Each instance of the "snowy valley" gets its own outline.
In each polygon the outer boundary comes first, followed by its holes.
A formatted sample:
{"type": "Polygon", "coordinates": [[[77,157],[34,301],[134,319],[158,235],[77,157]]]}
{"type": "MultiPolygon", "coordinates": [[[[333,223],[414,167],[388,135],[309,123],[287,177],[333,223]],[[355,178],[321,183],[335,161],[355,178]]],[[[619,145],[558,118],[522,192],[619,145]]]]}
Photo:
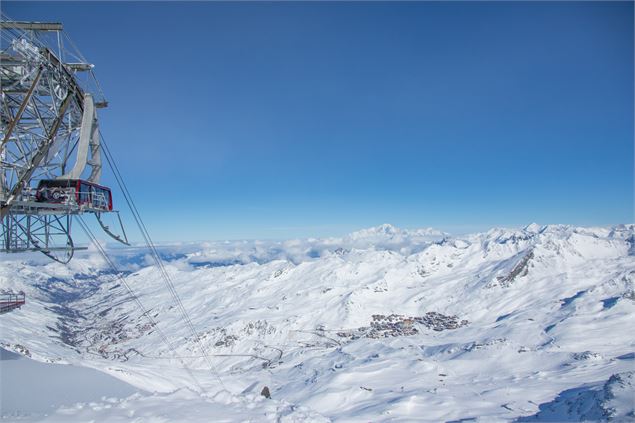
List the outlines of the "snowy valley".
{"type": "Polygon", "coordinates": [[[533,224],[521,229],[493,229],[487,232],[457,237],[432,229],[407,230],[384,224],[339,238],[275,241],[235,241],[161,246],[160,252],[197,335],[195,340],[158,272],[142,248],[115,248],[107,250],[149,314],[145,317],[119,278],[92,247],[65,266],[30,255],[4,256],[0,270],[0,290],[26,293],[27,304],[20,309],[0,316],[0,347],[62,370],[68,365],[91,368],[131,385],[132,392],[64,405],[46,413],[6,403],[7,395],[21,379],[2,377],[3,419],[27,421],[223,421],[433,421],[635,421],[635,224],[595,228],[533,224]],[[212,368],[207,364],[198,340],[211,356],[212,368]],[[176,358],[159,334],[159,329],[175,349],[176,358]],[[270,400],[260,394],[265,385],[271,392],[270,400]]]}

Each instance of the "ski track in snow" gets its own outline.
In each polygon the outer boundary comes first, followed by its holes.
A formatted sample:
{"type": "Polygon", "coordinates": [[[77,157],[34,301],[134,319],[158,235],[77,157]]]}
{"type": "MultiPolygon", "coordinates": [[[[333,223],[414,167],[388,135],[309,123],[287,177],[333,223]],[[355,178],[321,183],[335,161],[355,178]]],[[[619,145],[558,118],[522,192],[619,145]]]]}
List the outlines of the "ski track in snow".
{"type": "Polygon", "coordinates": [[[166,267],[224,386],[209,368],[145,250],[138,248],[114,248],[109,250],[131,286],[206,390],[196,393],[195,385],[93,248],[79,255],[64,266],[32,255],[4,256],[0,272],[0,289],[26,292],[27,304],[19,310],[0,316],[0,346],[57,368],[64,364],[93,368],[117,378],[140,390],[133,395],[65,405],[46,416],[37,410],[1,411],[6,419],[19,417],[25,421],[347,421],[634,421],[635,350],[635,225],[594,228],[532,224],[523,229],[498,229],[458,238],[432,229],[404,230],[388,225],[363,230],[341,238],[280,241],[245,241],[166,245],[160,248],[166,267]],[[271,390],[271,400],[259,395],[265,385],[271,390]]]}

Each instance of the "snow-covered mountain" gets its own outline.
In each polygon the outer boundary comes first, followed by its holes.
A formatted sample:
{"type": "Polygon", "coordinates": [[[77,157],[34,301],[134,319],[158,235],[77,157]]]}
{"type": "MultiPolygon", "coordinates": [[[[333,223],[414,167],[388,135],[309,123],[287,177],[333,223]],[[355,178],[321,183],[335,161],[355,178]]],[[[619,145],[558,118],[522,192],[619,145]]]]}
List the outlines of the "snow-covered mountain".
{"type": "Polygon", "coordinates": [[[131,410],[144,410],[136,415],[151,418],[153,411],[177,418],[209,420],[209,413],[227,420],[350,421],[560,421],[601,420],[630,421],[634,419],[635,327],[635,225],[594,228],[533,224],[521,229],[493,229],[487,232],[457,238],[433,229],[407,230],[385,225],[356,232],[342,238],[298,240],[281,242],[249,241],[178,245],[161,248],[167,270],[189,314],[198,337],[212,356],[212,371],[146,251],[134,248],[109,251],[155,322],[174,345],[179,359],[174,357],[118,279],[93,249],[79,256],[68,265],[4,256],[0,272],[0,289],[27,292],[27,305],[20,310],[0,316],[0,341],[5,348],[40,361],[97,368],[150,393],[88,406],[69,407],[47,418],[69,421],[73,418],[125,420],[131,410]],[[259,395],[265,385],[271,390],[271,400],[259,395]],[[192,379],[203,385],[204,394],[192,379]]]}

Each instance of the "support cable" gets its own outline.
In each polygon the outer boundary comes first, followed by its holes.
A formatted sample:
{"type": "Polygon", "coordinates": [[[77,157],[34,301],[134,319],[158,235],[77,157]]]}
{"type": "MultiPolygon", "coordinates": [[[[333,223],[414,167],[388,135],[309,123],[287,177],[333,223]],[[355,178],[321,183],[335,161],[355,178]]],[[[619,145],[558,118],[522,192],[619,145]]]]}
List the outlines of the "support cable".
{"type": "Polygon", "coordinates": [[[143,221],[118,167],[108,147],[102,134],[100,134],[101,138],[101,143],[107,162],[111,169],[119,187],[138,227],[163,279],[192,335],[193,339],[198,343],[202,353],[210,369],[219,382],[223,389],[227,390],[212,362],[205,346],[201,338],[197,333],[191,319],[180,298],[172,280],[154,243],[151,238],[146,226],[143,221]]]}
{"type": "Polygon", "coordinates": [[[89,239],[95,246],[102,257],[106,262],[116,276],[119,281],[126,289],[138,307],[154,329],[156,329],[161,339],[166,345],[172,353],[173,357],[179,360],[190,377],[202,392],[206,394],[206,391],[196,378],[190,369],[183,360],[183,358],[178,356],[175,348],[166,335],[156,322],[150,315],[149,312],[143,304],[122,275],[122,273],[108,255],[86,223],[81,215],[77,215],[80,225],[89,239]]]}

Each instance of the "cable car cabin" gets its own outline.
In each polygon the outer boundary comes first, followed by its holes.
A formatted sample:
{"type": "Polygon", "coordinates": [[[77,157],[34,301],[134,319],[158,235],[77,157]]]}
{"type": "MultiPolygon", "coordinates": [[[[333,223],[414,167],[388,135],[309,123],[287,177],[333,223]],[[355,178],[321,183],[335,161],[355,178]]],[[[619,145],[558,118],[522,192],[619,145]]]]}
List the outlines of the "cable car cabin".
{"type": "Polygon", "coordinates": [[[41,180],[38,185],[36,192],[36,201],[45,203],[64,204],[72,204],[98,210],[108,211],[112,211],[112,195],[109,188],[90,182],[84,180],[74,179],[62,180],[41,180]]]}

